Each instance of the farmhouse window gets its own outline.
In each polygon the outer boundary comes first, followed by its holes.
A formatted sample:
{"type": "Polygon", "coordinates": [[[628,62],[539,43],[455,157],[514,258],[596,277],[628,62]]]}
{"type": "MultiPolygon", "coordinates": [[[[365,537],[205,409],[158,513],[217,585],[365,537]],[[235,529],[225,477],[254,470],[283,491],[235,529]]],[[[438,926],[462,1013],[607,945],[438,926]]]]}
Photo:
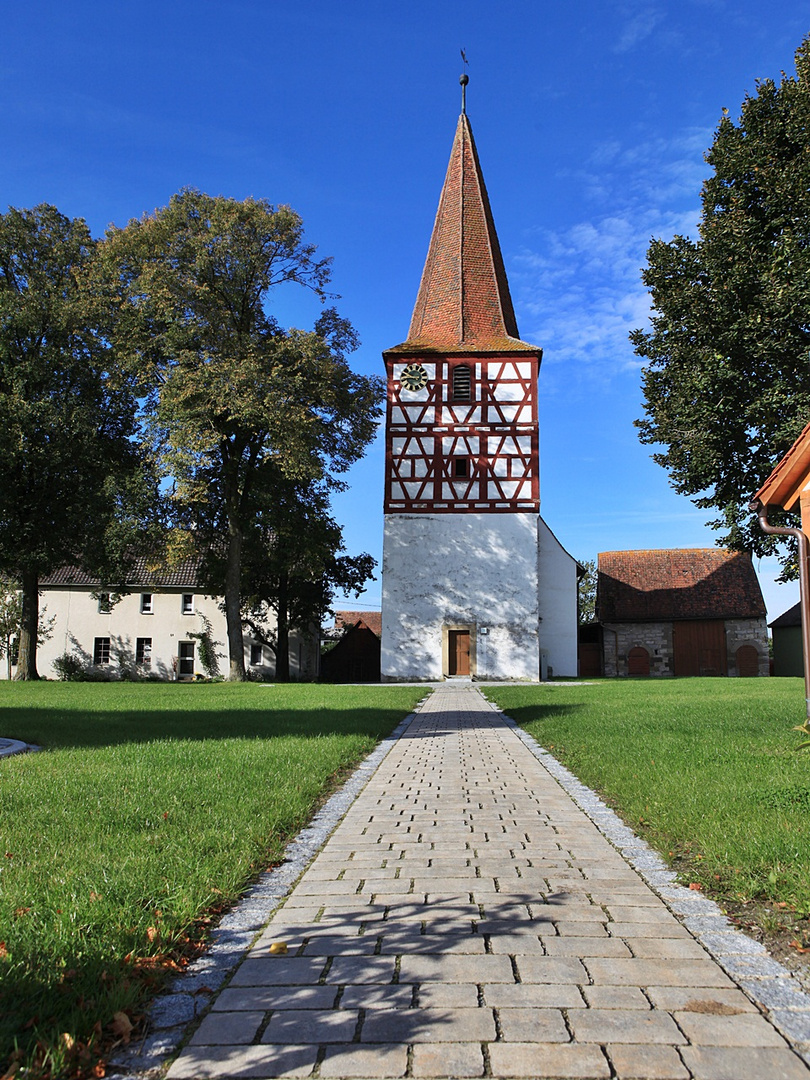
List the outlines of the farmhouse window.
{"type": "Polygon", "coordinates": [[[457,457],[453,459],[453,476],[459,478],[465,478],[470,475],[469,464],[469,459],[465,457],[457,457]]]}
{"type": "Polygon", "coordinates": [[[149,593],[143,593],[141,596],[140,610],[142,614],[153,614],[153,594],[149,593]]]}
{"type": "Polygon", "coordinates": [[[261,644],[251,644],[250,649],[250,666],[261,666],[263,663],[263,648],[261,644]]]}
{"type": "Polygon", "coordinates": [[[145,667],[151,666],[152,644],[152,638],[136,638],[136,663],[145,667]]]}
{"type": "Polygon", "coordinates": [[[111,639],[108,637],[98,637],[94,639],[94,650],[93,659],[94,665],[105,665],[110,663],[110,655],[111,639]]]}
{"type": "Polygon", "coordinates": [[[194,598],[193,594],[182,594],[182,602],[181,606],[182,614],[189,615],[194,613],[194,598]]]}
{"type": "Polygon", "coordinates": [[[98,595],[98,612],[104,614],[108,614],[112,611],[112,606],[109,593],[103,592],[98,595]]]}

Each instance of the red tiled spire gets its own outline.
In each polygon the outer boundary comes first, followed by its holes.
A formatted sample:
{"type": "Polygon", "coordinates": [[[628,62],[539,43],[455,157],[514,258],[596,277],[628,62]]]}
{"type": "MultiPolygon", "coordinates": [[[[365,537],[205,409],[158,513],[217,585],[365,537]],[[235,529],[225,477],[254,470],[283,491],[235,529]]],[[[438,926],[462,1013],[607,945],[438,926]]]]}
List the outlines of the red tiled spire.
{"type": "Polygon", "coordinates": [[[459,120],[407,341],[398,348],[470,351],[539,350],[520,341],[503,261],[470,125],[466,114],[462,113],[459,120]]]}

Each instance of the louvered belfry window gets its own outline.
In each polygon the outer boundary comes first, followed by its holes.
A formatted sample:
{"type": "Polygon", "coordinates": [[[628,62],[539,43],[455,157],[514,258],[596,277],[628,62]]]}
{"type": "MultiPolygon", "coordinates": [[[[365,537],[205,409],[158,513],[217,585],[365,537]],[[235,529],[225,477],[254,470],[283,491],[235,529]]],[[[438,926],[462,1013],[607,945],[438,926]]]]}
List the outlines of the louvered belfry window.
{"type": "Polygon", "coordinates": [[[452,399],[455,401],[470,401],[472,394],[472,381],[471,370],[468,365],[461,364],[456,366],[453,370],[452,377],[452,399]]]}

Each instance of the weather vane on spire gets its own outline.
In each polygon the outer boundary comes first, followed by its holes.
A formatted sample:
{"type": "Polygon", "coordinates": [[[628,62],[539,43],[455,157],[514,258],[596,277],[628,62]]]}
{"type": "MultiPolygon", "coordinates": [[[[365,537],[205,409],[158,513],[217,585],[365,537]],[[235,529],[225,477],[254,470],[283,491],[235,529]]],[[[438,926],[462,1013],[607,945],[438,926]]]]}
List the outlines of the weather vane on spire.
{"type": "MultiPolygon", "coordinates": [[[[469,82],[469,78],[465,70],[459,79],[462,89],[462,114],[466,114],[466,88],[469,82]]],[[[465,66],[469,66],[465,51],[462,47],[460,51],[463,62],[465,66]]]]}

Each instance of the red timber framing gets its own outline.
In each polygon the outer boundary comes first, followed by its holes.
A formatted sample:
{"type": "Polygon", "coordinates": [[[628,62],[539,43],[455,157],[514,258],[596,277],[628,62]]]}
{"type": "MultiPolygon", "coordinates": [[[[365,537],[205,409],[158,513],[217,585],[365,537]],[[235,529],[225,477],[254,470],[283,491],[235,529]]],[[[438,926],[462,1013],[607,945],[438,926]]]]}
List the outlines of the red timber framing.
{"type": "Polygon", "coordinates": [[[422,356],[394,351],[385,354],[388,382],[386,429],[386,461],[385,514],[400,514],[476,512],[497,513],[537,513],[539,509],[539,465],[537,387],[540,351],[517,350],[498,355],[426,353],[422,356]],[[468,400],[453,400],[453,372],[460,364],[469,368],[471,388],[468,400]],[[424,387],[411,391],[402,385],[401,376],[406,364],[419,365],[428,377],[424,387]]]}

